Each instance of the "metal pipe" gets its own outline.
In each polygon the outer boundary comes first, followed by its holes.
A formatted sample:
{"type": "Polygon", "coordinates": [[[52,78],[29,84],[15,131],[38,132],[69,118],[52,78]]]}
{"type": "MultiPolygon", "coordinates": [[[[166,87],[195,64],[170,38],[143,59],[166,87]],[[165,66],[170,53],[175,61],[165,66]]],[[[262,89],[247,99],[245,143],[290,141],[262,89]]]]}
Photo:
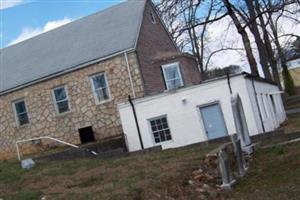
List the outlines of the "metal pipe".
{"type": "Polygon", "coordinates": [[[128,99],[130,104],[132,108],[135,120],[136,126],[138,133],[139,138],[142,151],[144,148],[144,147],[142,139],[139,125],[136,112],[135,107],[133,103],[130,95],[129,94],[128,99]]]}
{"type": "Polygon", "coordinates": [[[130,72],[130,67],[128,59],[127,52],[124,52],[124,55],[127,67],[128,74],[131,87],[133,98],[136,98],[136,94],[134,88],[132,77],[131,70],[130,72]]]}
{"type": "Polygon", "coordinates": [[[230,79],[229,73],[226,73],[228,86],[230,91],[230,94],[234,93],[232,91],[232,89],[230,79]]]}
{"type": "Polygon", "coordinates": [[[34,138],[23,140],[16,141],[16,148],[17,152],[18,160],[21,160],[21,158],[18,145],[20,143],[22,143],[36,140],[47,139],[53,140],[60,143],[76,148],[80,148],[80,147],[67,142],[62,141],[55,138],[54,138],[47,136],[41,136],[43,137],[34,138]]]}

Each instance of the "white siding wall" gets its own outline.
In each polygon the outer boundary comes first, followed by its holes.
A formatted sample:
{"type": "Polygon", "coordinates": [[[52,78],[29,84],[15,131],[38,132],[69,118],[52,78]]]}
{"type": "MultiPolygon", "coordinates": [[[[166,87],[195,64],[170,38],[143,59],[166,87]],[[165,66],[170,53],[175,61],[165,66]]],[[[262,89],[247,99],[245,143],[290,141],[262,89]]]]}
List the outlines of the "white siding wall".
{"type": "MultiPolygon", "coordinates": [[[[254,83],[256,89],[258,102],[260,111],[262,116],[264,127],[266,132],[271,131],[279,127],[281,123],[285,121],[286,117],[285,111],[283,105],[282,98],[281,100],[281,95],[277,86],[256,81],[254,83]],[[273,105],[272,104],[271,96],[269,95],[272,95],[274,102],[275,106],[275,110],[273,105]]],[[[253,100],[251,100],[252,108],[253,108],[253,112],[257,121],[258,127],[258,133],[262,133],[263,131],[260,119],[257,105],[254,99],[255,98],[251,80],[247,79],[246,81],[248,86],[249,96],[253,97],[253,100]]]]}
{"type": "MultiPolygon", "coordinates": [[[[156,145],[153,138],[149,124],[149,119],[167,114],[167,117],[172,137],[172,141],[161,143],[163,149],[183,146],[207,140],[207,138],[199,110],[198,106],[215,102],[219,102],[223,113],[227,130],[229,134],[235,133],[235,129],[232,112],[230,98],[230,92],[226,79],[222,79],[183,89],[182,89],[174,93],[170,93],[139,99],[134,101],[143,142],[145,149],[156,145]],[[183,99],[187,100],[184,103],[183,99]]],[[[255,106],[255,97],[253,97],[253,93],[249,92],[249,82],[242,75],[231,78],[231,86],[234,93],[239,93],[243,103],[249,130],[252,135],[262,132],[259,126],[258,110],[255,106]]],[[[126,134],[129,150],[130,151],[135,151],[141,149],[137,130],[131,106],[128,104],[119,104],[119,110],[124,132],[126,134]]],[[[267,88],[272,91],[276,89],[267,84],[262,84],[267,88]]]]}

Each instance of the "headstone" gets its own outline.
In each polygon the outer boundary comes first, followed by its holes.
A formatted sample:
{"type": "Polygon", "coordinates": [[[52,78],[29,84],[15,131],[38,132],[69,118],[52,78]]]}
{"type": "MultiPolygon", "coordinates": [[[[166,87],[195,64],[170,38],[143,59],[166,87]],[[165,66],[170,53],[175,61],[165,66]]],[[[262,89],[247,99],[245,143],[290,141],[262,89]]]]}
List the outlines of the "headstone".
{"type": "Polygon", "coordinates": [[[30,169],[35,166],[35,162],[30,158],[29,159],[23,160],[21,161],[21,165],[23,169],[30,169]]]}
{"type": "Polygon", "coordinates": [[[242,150],[249,154],[253,153],[253,146],[252,146],[248,128],[246,119],[240,96],[237,94],[233,94],[231,97],[231,101],[233,114],[235,125],[238,137],[241,143],[242,150]]]}
{"type": "Polygon", "coordinates": [[[222,178],[222,183],[221,188],[228,190],[230,190],[232,185],[236,182],[233,177],[232,172],[230,165],[230,160],[228,155],[224,150],[220,150],[218,157],[219,161],[219,166],[222,178]]]}
{"type": "Polygon", "coordinates": [[[241,143],[239,139],[236,139],[235,134],[232,138],[232,142],[234,147],[234,153],[236,158],[237,164],[239,175],[240,176],[242,177],[246,174],[247,168],[248,170],[247,165],[245,159],[244,154],[241,147],[241,143]]]}

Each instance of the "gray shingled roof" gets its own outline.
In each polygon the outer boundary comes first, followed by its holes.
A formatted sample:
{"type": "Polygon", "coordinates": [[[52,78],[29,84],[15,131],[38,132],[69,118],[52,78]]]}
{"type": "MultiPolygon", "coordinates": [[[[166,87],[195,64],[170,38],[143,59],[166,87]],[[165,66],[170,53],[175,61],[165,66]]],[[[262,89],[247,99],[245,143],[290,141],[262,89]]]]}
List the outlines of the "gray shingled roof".
{"type": "Polygon", "coordinates": [[[61,72],[96,59],[98,59],[135,47],[135,43],[137,39],[144,10],[145,0],[132,0],[117,5],[102,11],[70,23],[61,27],[14,45],[1,49],[0,54],[1,63],[0,68],[0,93],[7,90],[14,88],[39,79],[61,72]]]}

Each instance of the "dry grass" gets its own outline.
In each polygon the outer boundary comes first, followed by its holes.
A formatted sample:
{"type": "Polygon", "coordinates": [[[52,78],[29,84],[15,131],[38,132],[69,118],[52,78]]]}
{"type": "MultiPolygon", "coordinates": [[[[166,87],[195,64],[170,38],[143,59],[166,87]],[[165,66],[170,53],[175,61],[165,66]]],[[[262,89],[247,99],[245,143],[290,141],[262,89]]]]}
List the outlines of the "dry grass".
{"type": "MultiPolygon", "coordinates": [[[[154,152],[143,155],[137,155],[115,159],[97,160],[84,160],[62,161],[39,164],[31,170],[27,171],[20,168],[20,163],[11,161],[5,162],[0,162],[0,199],[10,200],[18,199],[23,200],[30,199],[39,199],[45,196],[47,200],[56,199],[137,199],[167,199],[170,197],[177,199],[195,199],[198,195],[187,183],[191,175],[193,170],[197,169],[201,160],[208,151],[217,146],[211,145],[201,149],[199,146],[193,146],[159,152],[154,152]]],[[[299,199],[300,193],[300,143],[283,148],[279,147],[268,150],[259,151],[255,156],[248,174],[234,189],[232,193],[227,194],[227,199],[250,200],[264,200],[299,199]]],[[[285,130],[290,131],[300,131],[300,115],[289,116],[289,120],[285,125],[285,130]]]]}
{"type": "Polygon", "coordinates": [[[300,114],[292,114],[294,115],[289,115],[288,117],[288,121],[286,121],[283,125],[285,132],[286,133],[290,133],[300,131],[300,114]]]}
{"type": "Polygon", "coordinates": [[[269,149],[260,151],[255,155],[255,159],[251,164],[250,170],[246,177],[239,182],[234,189],[234,191],[228,194],[226,199],[237,200],[281,200],[285,199],[294,200],[299,200],[300,194],[300,143],[282,147],[276,147],[269,149]]]}
{"type": "Polygon", "coordinates": [[[186,187],[187,181],[192,171],[197,168],[201,160],[206,153],[214,147],[201,148],[198,146],[192,146],[179,149],[170,150],[142,155],[131,156],[117,159],[97,160],[79,160],[60,162],[53,162],[40,164],[31,170],[27,171],[20,169],[19,163],[15,162],[4,162],[0,163],[0,198],[9,199],[38,199],[43,196],[48,197],[45,199],[164,199],[171,196],[177,199],[192,198],[193,193],[187,192],[188,188],[186,187]]]}

